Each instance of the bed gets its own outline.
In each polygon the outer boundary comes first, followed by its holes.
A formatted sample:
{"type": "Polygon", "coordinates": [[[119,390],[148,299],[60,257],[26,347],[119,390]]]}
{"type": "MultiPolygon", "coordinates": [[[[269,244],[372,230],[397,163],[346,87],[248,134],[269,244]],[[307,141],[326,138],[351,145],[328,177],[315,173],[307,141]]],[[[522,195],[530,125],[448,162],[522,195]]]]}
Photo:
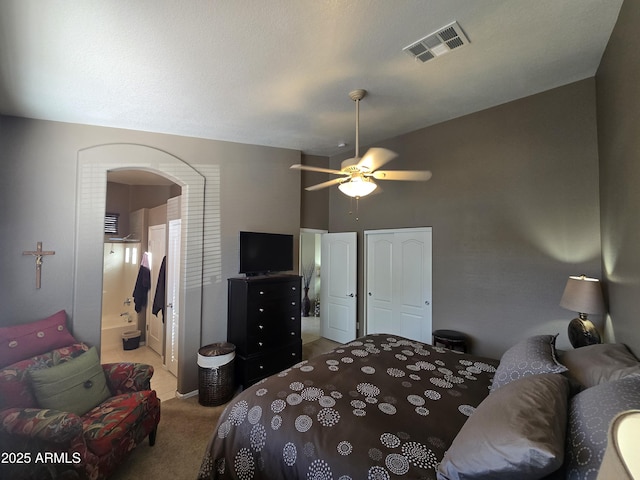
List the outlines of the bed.
{"type": "MultiPolygon", "coordinates": [[[[198,479],[375,479],[412,478],[416,479],[507,478],[517,473],[519,478],[560,478],[572,471],[569,460],[583,468],[585,463],[577,451],[585,446],[567,438],[571,435],[584,440],[583,429],[594,425],[589,419],[577,426],[570,424],[571,415],[578,424],[573,399],[606,383],[605,394],[624,398],[621,405],[612,406],[606,416],[620,410],[640,407],[640,363],[620,344],[623,360],[615,359],[592,378],[576,377],[557,357],[554,335],[540,335],[523,340],[507,351],[499,361],[432,346],[395,335],[367,335],[270,377],[244,390],[227,405],[207,446],[198,479]],[[615,391],[609,384],[627,382],[615,391]]],[[[565,362],[582,371],[585,359],[569,356],[565,362]]],[[[582,356],[595,357],[584,348],[582,356]]],[[[593,365],[602,365],[602,358],[595,359],[593,365]]],[[[587,404],[600,401],[597,394],[587,404]]]]}

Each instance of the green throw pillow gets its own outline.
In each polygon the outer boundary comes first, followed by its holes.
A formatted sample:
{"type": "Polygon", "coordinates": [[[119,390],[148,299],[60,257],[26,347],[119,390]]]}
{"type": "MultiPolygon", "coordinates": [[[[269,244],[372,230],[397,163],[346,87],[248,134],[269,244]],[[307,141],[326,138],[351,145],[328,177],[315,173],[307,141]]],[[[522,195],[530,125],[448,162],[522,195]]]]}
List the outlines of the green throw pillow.
{"type": "Polygon", "coordinates": [[[95,347],[91,347],[88,351],[77,357],[53,367],[30,371],[30,376],[33,388],[40,407],[74,413],[81,416],[112,396],[106,383],[106,378],[95,347]]]}

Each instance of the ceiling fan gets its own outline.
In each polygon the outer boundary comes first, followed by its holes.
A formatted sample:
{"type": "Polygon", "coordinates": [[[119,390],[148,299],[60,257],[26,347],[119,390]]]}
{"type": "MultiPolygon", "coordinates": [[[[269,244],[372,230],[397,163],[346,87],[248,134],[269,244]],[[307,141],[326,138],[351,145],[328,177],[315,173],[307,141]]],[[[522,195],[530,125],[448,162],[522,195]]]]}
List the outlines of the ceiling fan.
{"type": "Polygon", "coordinates": [[[312,171],[340,175],[340,177],[316,185],[305,187],[306,191],[313,191],[332,186],[337,184],[339,189],[348,196],[358,198],[365,196],[373,192],[378,187],[373,180],[425,181],[430,179],[432,175],[431,171],[389,170],[377,170],[382,166],[397,157],[396,153],[388,149],[375,147],[368,149],[364,156],[359,157],[359,102],[367,94],[366,90],[358,89],[349,93],[349,97],[356,103],[356,133],[355,156],[343,161],[341,165],[341,170],[337,170],[298,164],[292,165],[291,169],[312,171]]]}

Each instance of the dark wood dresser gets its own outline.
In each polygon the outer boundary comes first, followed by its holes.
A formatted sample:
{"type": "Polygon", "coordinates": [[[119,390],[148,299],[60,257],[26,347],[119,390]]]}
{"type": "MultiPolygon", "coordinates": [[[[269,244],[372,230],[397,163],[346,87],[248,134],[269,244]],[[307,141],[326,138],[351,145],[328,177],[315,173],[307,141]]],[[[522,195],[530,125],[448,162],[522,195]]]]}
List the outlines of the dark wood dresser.
{"type": "Polygon", "coordinates": [[[235,368],[237,380],[244,388],[267,376],[281,371],[300,361],[302,356],[301,323],[301,277],[294,275],[273,275],[270,276],[228,278],[228,341],[236,346],[235,368]]]}

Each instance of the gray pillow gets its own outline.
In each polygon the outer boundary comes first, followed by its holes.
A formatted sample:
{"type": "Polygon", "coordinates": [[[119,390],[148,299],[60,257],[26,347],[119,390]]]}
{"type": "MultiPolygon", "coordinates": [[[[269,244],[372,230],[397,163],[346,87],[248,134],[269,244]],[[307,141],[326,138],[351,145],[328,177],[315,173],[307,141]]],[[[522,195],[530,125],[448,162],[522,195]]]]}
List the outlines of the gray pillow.
{"type": "Polygon", "coordinates": [[[438,468],[437,479],[442,480],[511,479],[539,479],[557,470],[563,464],[569,382],[563,375],[541,374],[528,376],[512,382],[485,398],[458,433],[438,468]]]}
{"type": "Polygon", "coordinates": [[[632,375],[624,378],[589,388],[574,396],[570,402],[565,453],[566,457],[566,478],[596,479],[607,445],[608,428],[613,418],[618,414],[624,411],[634,409],[640,409],[640,375],[632,375]]]}
{"type": "Polygon", "coordinates": [[[640,363],[623,344],[595,344],[566,351],[561,354],[560,360],[568,369],[567,376],[587,388],[611,381],[616,380],[635,373],[640,373],[640,363]]]}
{"type": "Polygon", "coordinates": [[[527,338],[513,346],[503,354],[499,365],[495,373],[491,389],[492,393],[501,387],[515,380],[531,375],[550,373],[564,373],[567,369],[565,366],[559,363],[556,357],[555,346],[555,340],[558,335],[540,335],[527,338]]]}

